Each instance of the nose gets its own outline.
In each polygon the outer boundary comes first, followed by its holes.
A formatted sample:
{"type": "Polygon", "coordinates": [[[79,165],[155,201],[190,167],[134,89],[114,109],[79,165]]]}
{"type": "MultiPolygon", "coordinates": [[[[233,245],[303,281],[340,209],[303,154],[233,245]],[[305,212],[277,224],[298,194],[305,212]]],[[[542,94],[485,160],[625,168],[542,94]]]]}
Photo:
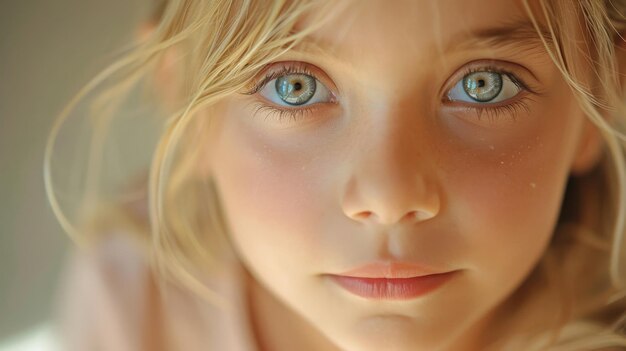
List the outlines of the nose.
{"type": "Polygon", "coordinates": [[[359,180],[353,180],[349,185],[342,205],[345,215],[356,221],[364,223],[379,224],[387,226],[399,223],[415,223],[425,221],[434,217],[439,213],[440,205],[440,199],[435,190],[431,190],[422,177],[416,176],[403,182],[394,177],[385,177],[383,173],[390,173],[389,170],[381,170],[375,173],[367,174],[367,181],[363,175],[359,180]]]}
{"type": "Polygon", "coordinates": [[[356,221],[363,223],[388,226],[399,223],[413,224],[431,219],[440,212],[441,200],[434,174],[427,159],[419,149],[424,146],[415,140],[415,136],[408,136],[411,140],[404,140],[400,135],[381,137],[376,144],[370,144],[368,150],[363,151],[352,169],[343,194],[342,209],[346,216],[356,221]]]}

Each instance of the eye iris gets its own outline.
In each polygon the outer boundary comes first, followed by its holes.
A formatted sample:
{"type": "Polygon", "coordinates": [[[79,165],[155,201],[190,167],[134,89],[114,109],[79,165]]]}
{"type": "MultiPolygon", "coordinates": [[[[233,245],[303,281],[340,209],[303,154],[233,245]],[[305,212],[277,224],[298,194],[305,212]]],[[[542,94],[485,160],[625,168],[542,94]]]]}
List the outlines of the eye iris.
{"type": "Polygon", "coordinates": [[[502,89],[502,78],[501,74],[494,72],[477,72],[466,75],[463,79],[463,87],[466,93],[473,99],[479,102],[486,102],[494,99],[499,94],[502,89]]]}
{"type": "Polygon", "coordinates": [[[300,105],[305,103],[311,99],[314,95],[316,90],[316,85],[315,78],[305,74],[290,74],[277,78],[276,81],[275,88],[280,98],[285,102],[291,105],[300,105]]]}

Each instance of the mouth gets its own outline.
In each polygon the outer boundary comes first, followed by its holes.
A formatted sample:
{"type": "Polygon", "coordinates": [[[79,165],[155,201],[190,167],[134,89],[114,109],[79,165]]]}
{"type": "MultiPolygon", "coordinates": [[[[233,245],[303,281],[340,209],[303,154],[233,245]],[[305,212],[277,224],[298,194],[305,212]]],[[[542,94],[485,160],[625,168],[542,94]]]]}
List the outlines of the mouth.
{"type": "Polygon", "coordinates": [[[453,277],[457,271],[427,275],[409,278],[369,278],[355,277],[336,275],[330,275],[330,278],[340,286],[351,293],[369,299],[398,300],[406,300],[416,298],[422,296],[439,288],[453,277]]]}
{"type": "Polygon", "coordinates": [[[413,299],[427,294],[442,286],[456,275],[459,271],[439,271],[416,264],[403,262],[378,262],[370,264],[339,274],[329,274],[328,277],[342,288],[355,295],[369,299],[386,300],[404,300],[413,299]]]}

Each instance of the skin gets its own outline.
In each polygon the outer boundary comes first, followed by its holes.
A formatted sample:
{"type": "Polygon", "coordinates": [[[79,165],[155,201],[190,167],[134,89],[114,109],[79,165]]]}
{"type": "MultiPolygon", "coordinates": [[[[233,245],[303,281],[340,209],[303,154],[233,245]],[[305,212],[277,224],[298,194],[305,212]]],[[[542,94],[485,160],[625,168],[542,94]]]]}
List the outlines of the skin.
{"type": "Polygon", "coordinates": [[[332,92],[335,101],[291,108],[313,107],[308,115],[280,118],[266,108],[257,111],[258,105],[278,107],[260,94],[231,96],[213,108],[211,134],[207,139],[209,175],[214,178],[230,230],[232,244],[249,275],[251,319],[261,350],[480,350],[486,342],[485,332],[499,323],[498,313],[545,252],[557,220],[568,175],[583,173],[597,162],[600,139],[583,115],[561,75],[540,46],[472,44],[464,47],[459,39],[480,28],[489,28],[526,15],[519,0],[448,0],[435,2],[393,1],[346,1],[323,28],[311,35],[312,42],[282,56],[274,62],[305,62],[319,81],[332,92]],[[442,271],[457,270],[459,274],[437,290],[419,298],[404,301],[372,300],[352,295],[328,279],[325,274],[342,272],[377,260],[404,260],[435,267],[442,271]],[[474,104],[444,101],[447,93],[463,76],[464,69],[489,65],[505,69],[531,86],[538,93],[521,92],[498,105],[523,101],[526,107],[483,113],[479,119],[474,104]]]}

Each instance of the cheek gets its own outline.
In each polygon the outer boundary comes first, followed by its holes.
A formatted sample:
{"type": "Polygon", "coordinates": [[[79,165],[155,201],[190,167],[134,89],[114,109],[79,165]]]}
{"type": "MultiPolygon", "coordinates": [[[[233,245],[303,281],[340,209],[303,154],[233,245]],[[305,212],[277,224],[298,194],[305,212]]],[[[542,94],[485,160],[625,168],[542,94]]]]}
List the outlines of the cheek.
{"type": "Polygon", "coordinates": [[[556,172],[540,177],[535,173],[524,167],[506,166],[499,167],[491,164],[490,160],[476,160],[475,167],[466,170],[463,175],[457,174],[453,175],[448,190],[454,193],[457,198],[456,211],[463,220],[462,228],[465,228],[470,241],[476,242],[475,249],[471,251],[473,262],[489,260],[500,255],[504,263],[509,255],[526,255],[531,251],[537,251],[545,242],[552,230],[553,223],[558,212],[563,180],[561,172],[556,172]],[[491,167],[499,169],[500,172],[488,171],[491,167]],[[506,167],[507,172],[503,172],[506,167]]]}
{"type": "Polygon", "coordinates": [[[230,230],[230,235],[242,260],[248,261],[248,266],[265,274],[280,269],[283,274],[273,276],[276,280],[271,283],[280,287],[279,278],[290,276],[285,271],[294,271],[307,266],[306,262],[310,262],[314,260],[321,244],[319,234],[323,225],[320,220],[324,215],[326,206],[322,206],[323,190],[320,181],[325,166],[316,158],[316,152],[294,152],[295,149],[302,149],[296,144],[278,148],[271,144],[271,138],[245,123],[238,123],[236,118],[232,118],[232,122],[222,124],[220,135],[213,144],[215,165],[213,173],[230,230]],[[297,267],[293,265],[283,266],[287,262],[305,262],[297,267]],[[316,160],[315,167],[310,167],[312,160],[316,160]],[[297,260],[293,259],[294,254],[298,256],[297,260]]]}
{"type": "Polygon", "coordinates": [[[451,143],[444,149],[442,163],[453,167],[444,167],[446,195],[451,199],[449,211],[471,247],[467,258],[486,283],[485,287],[493,287],[495,291],[513,287],[533,268],[547,247],[557,220],[569,170],[578,123],[564,123],[565,118],[551,118],[552,122],[528,130],[527,134],[514,136],[510,139],[473,148],[469,151],[451,143]]]}

